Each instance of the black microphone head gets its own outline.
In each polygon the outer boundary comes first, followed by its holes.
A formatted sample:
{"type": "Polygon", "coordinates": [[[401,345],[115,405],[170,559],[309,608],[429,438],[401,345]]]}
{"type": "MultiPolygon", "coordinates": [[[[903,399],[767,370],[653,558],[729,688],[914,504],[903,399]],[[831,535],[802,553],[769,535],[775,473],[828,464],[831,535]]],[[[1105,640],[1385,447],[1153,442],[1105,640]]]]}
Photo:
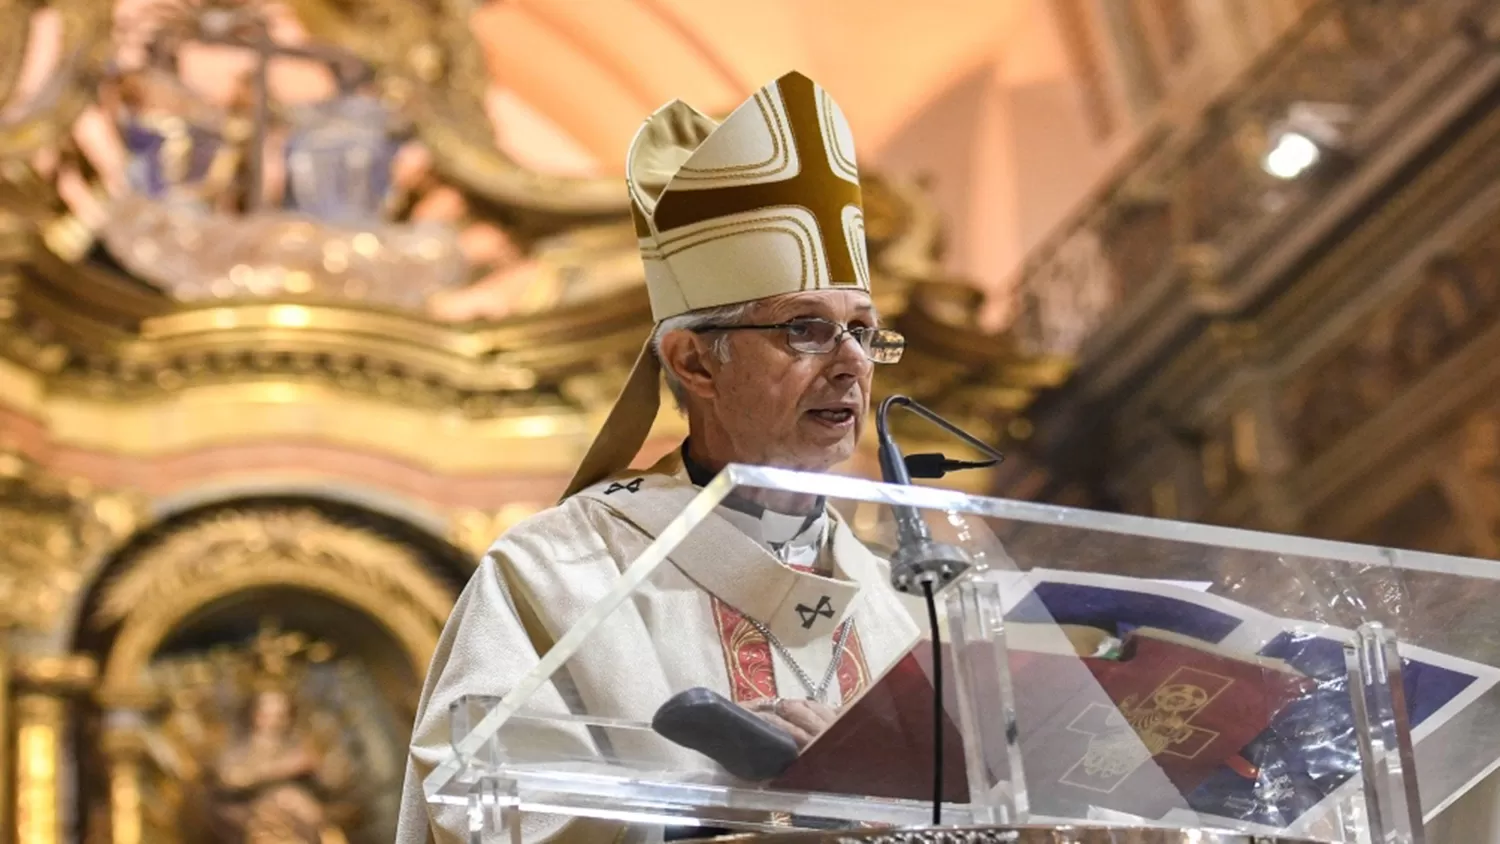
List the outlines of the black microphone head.
{"type": "Polygon", "coordinates": [[[947,459],[942,453],[920,453],[905,455],[904,459],[908,473],[912,478],[935,479],[944,477],[947,472],[947,459]]]}
{"type": "Polygon", "coordinates": [[[891,574],[891,584],[897,591],[921,595],[924,591],[923,584],[930,584],[934,593],[958,577],[973,566],[973,561],[962,548],[933,540],[927,536],[913,540],[901,542],[890,558],[891,574]]]}

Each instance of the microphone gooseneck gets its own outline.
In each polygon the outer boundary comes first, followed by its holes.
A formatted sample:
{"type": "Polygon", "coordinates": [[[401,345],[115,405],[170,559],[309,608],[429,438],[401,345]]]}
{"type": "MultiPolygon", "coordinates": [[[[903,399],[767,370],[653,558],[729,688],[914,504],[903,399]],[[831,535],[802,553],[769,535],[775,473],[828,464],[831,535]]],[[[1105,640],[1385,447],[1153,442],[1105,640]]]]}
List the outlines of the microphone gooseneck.
{"type": "MultiPolygon", "coordinates": [[[[890,559],[892,588],[905,593],[923,595],[927,583],[935,592],[971,567],[972,562],[962,549],[935,540],[928,526],[917,509],[908,505],[891,505],[897,536],[896,550],[890,559]]],[[[876,412],[876,429],[879,461],[883,480],[890,484],[911,485],[911,468],[889,430],[889,410],[898,406],[911,410],[987,454],[991,459],[972,467],[992,465],[1004,459],[1002,454],[907,396],[893,395],[882,401],[876,412]]],[[[923,455],[923,463],[953,469],[971,466],[937,456],[923,455]]]]}
{"type": "MultiPolygon", "coordinates": [[[[924,598],[930,625],[933,674],[933,774],[932,823],[941,827],[944,792],[944,750],[945,729],[941,636],[936,599],[936,592],[972,566],[972,561],[963,549],[936,541],[920,512],[910,505],[892,504],[897,536],[897,547],[890,559],[892,587],[899,591],[919,594],[924,598]]],[[[913,473],[926,478],[941,477],[950,471],[994,465],[1004,459],[1001,453],[906,396],[896,395],[883,400],[875,413],[879,461],[884,482],[910,486],[913,473]],[[923,454],[910,461],[901,452],[889,430],[889,411],[897,405],[908,408],[987,454],[991,458],[980,463],[951,460],[940,454],[923,454]]]]}

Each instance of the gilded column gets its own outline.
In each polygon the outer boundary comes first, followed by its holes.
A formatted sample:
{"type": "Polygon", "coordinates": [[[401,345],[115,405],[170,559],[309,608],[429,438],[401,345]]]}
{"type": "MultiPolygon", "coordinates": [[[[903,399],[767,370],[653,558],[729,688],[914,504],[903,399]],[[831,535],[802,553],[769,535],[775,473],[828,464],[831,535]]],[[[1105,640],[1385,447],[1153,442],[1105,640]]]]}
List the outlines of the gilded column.
{"type": "Polygon", "coordinates": [[[16,727],[16,818],[17,844],[61,844],[60,764],[61,741],[66,722],[66,703],[60,696],[42,692],[28,692],[19,696],[15,703],[16,727]]]}
{"type": "Polygon", "coordinates": [[[65,794],[63,744],[68,725],[69,705],[72,697],[92,685],[97,673],[97,665],[88,657],[76,655],[17,657],[14,663],[14,687],[19,690],[14,703],[15,737],[15,816],[16,844],[64,844],[64,801],[65,794]]]}
{"type": "Polygon", "coordinates": [[[0,637],[0,842],[7,844],[12,840],[11,835],[12,825],[11,812],[12,802],[10,798],[11,790],[10,774],[12,766],[8,763],[11,757],[10,737],[12,733],[11,724],[11,663],[8,642],[0,637]]]}
{"type": "Polygon", "coordinates": [[[142,761],[144,749],[142,730],[142,720],[136,711],[116,710],[108,713],[102,748],[108,762],[111,844],[142,844],[143,817],[142,812],[142,761]]]}

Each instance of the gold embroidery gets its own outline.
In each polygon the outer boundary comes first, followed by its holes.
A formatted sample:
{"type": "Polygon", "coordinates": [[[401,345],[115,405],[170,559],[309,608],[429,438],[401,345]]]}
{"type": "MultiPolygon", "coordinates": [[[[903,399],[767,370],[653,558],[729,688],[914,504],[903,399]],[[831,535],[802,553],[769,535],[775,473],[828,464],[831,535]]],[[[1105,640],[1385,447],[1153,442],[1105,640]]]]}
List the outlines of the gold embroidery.
{"type": "Polygon", "coordinates": [[[748,173],[757,178],[778,175],[786,170],[790,163],[790,152],[792,145],[782,122],[780,113],[766,103],[767,97],[758,91],[753,99],[762,115],[773,144],[771,153],[765,160],[749,164],[711,168],[695,167],[689,164],[683,164],[672,181],[717,180],[733,174],[748,173]],[[782,161],[772,170],[762,173],[755,172],[776,162],[778,158],[782,161]]]}
{"type": "Polygon", "coordinates": [[[828,286],[861,285],[853,257],[858,245],[851,243],[842,223],[845,207],[861,207],[861,186],[839,174],[840,164],[830,160],[824,134],[833,132],[833,127],[822,128],[813,81],[793,72],[776,83],[791,127],[799,164],[798,174],[784,180],[697,190],[668,191],[660,199],[652,215],[660,236],[672,230],[746,212],[788,206],[806,207],[816,221],[829,265],[828,286]]]}

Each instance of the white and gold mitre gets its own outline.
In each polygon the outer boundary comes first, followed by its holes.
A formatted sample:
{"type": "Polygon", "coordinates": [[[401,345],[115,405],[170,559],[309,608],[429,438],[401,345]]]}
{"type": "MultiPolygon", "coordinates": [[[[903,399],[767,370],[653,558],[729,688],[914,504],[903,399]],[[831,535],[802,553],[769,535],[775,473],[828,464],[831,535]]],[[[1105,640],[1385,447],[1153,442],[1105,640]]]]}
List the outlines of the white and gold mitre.
{"type": "Polygon", "coordinates": [[[852,134],[843,113],[826,91],[802,74],[791,72],[760,89],[720,124],[680,101],[673,101],[648,118],[635,137],[627,157],[627,183],[654,316],[657,321],[692,310],[749,301],[787,293],[841,287],[870,289],[860,185],[852,134]]]}
{"type": "MultiPolygon", "coordinates": [[[[792,71],[757,91],[720,124],[680,100],[671,102],[649,117],[635,136],[627,157],[627,185],[654,319],[658,322],[687,312],[805,291],[839,288],[869,290],[870,282],[858,172],[852,134],[842,111],[825,90],[803,75],[792,71]]],[[[648,435],[659,405],[660,368],[648,345],[642,352],[618,400],[565,492],[564,498],[627,468],[648,435]]]]}

